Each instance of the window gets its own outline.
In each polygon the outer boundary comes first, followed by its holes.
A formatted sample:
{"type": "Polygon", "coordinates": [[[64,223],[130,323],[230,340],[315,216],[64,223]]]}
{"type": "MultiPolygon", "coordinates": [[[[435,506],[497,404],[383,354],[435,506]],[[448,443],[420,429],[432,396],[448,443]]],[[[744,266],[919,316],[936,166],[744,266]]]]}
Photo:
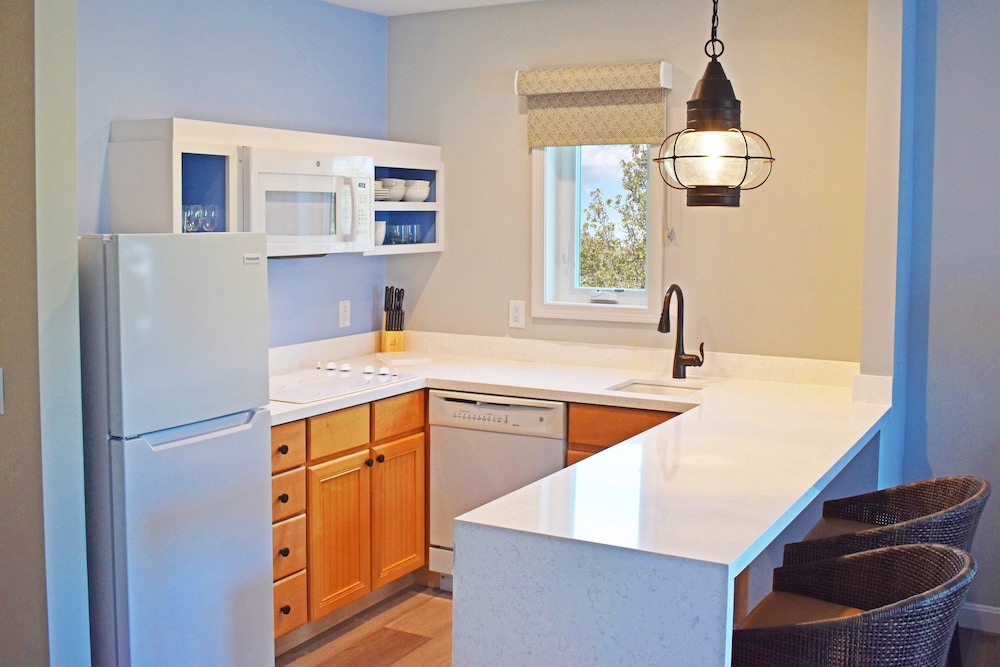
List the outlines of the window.
{"type": "Polygon", "coordinates": [[[533,148],[533,229],[532,316],[543,317],[626,322],[656,322],[659,316],[662,281],[662,233],[665,189],[655,170],[651,170],[649,144],[616,144],[533,148]]]}

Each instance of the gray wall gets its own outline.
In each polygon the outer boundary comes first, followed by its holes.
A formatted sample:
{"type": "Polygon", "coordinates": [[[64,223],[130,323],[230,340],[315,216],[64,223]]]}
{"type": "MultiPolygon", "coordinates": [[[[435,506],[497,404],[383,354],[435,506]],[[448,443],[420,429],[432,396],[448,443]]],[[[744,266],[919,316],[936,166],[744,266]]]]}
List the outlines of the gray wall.
{"type": "MultiPolygon", "coordinates": [[[[999,175],[1000,136],[995,125],[1000,106],[1000,46],[994,36],[1000,21],[1000,6],[993,0],[942,0],[937,3],[916,3],[915,32],[917,103],[914,202],[910,283],[911,314],[909,322],[908,387],[905,474],[912,479],[935,475],[974,473],[988,477],[995,490],[1000,483],[1000,412],[997,408],[996,378],[1000,375],[1000,242],[996,196],[999,175]]],[[[995,496],[986,507],[972,552],[981,565],[970,594],[970,602],[993,607],[991,632],[1000,632],[1000,504],[995,496]]]]}
{"type": "MultiPolygon", "coordinates": [[[[685,208],[682,193],[671,192],[670,219],[678,240],[665,249],[666,281],[680,283],[686,294],[688,344],[704,340],[709,351],[858,361],[860,357],[865,188],[865,113],[867,2],[857,1],[732,0],[721,5],[719,35],[727,48],[721,60],[743,104],[743,127],[760,132],[771,144],[778,161],[770,181],[760,190],[744,193],[742,207],[731,210],[685,208]]],[[[522,331],[507,328],[508,299],[530,300],[530,165],[522,103],[512,90],[516,69],[663,59],[673,65],[675,86],[668,99],[668,124],[671,131],[685,126],[685,105],[708,60],[701,49],[710,34],[711,3],[676,0],[549,0],[542,2],[398,17],[389,19],[389,138],[441,144],[447,172],[446,250],[442,255],[390,258],[387,281],[406,287],[411,313],[408,324],[423,330],[671,348],[673,337],[656,334],[654,325],[622,325],[531,319],[522,331]]]]}

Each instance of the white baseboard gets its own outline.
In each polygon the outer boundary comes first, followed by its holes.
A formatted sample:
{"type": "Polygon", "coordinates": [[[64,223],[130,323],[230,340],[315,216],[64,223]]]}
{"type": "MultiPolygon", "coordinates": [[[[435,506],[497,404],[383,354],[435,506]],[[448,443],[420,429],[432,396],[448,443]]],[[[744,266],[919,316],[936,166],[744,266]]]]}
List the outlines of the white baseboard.
{"type": "Polygon", "coordinates": [[[996,607],[970,603],[965,603],[959,613],[958,625],[962,627],[982,632],[993,634],[1000,634],[1000,607],[996,607]]]}

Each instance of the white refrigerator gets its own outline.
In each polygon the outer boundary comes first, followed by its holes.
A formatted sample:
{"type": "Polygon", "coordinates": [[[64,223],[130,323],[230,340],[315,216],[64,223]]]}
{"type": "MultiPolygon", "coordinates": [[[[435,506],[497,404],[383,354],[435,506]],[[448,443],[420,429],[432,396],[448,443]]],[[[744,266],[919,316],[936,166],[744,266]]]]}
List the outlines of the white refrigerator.
{"type": "Polygon", "coordinates": [[[274,664],[268,387],[266,243],[264,234],[129,234],[82,237],[79,242],[86,504],[92,655],[94,665],[270,665],[274,664]]]}

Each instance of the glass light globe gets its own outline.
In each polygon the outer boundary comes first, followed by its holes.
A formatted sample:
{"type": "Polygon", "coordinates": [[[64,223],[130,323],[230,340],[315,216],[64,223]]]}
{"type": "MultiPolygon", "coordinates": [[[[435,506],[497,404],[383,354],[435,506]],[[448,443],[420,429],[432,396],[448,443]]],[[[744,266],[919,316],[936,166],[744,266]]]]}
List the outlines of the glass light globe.
{"type": "Polygon", "coordinates": [[[666,139],[661,147],[661,155],[657,160],[664,180],[673,187],[686,189],[701,186],[715,186],[748,189],[761,185],[769,176],[772,159],[767,144],[760,135],[735,129],[718,131],[697,131],[688,129],[672,135],[666,139]]]}

